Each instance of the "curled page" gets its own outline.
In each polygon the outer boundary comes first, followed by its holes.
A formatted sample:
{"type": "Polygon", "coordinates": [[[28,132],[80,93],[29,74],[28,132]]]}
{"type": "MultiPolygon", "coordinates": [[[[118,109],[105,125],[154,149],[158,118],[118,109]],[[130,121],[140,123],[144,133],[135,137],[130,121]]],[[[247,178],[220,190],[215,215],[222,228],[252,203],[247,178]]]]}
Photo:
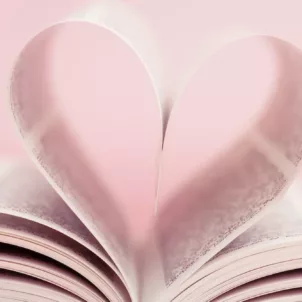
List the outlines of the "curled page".
{"type": "MultiPolygon", "coordinates": [[[[230,242],[262,217],[267,210],[281,198],[296,174],[302,155],[302,92],[300,83],[302,62],[301,52],[293,46],[276,38],[255,36],[233,42],[227,46],[194,75],[183,95],[173,109],[168,125],[163,153],[161,195],[162,210],[155,224],[159,257],[163,267],[163,276],[166,287],[175,292],[180,284],[230,242]],[[234,125],[222,125],[214,123],[212,136],[216,130],[219,139],[213,138],[209,143],[216,142],[217,152],[213,154],[207,154],[207,158],[202,157],[204,147],[200,128],[202,124],[201,109],[206,110],[207,102],[219,100],[225,95],[214,87],[204,86],[214,67],[216,77],[222,68],[222,75],[227,73],[221,66],[229,66],[229,78],[238,72],[238,78],[245,71],[247,78],[256,80],[258,76],[251,63],[264,57],[266,61],[270,61],[273,65],[266,66],[269,71],[264,79],[268,81],[269,94],[264,96],[268,106],[255,113],[250,119],[241,121],[244,127],[237,128],[237,135],[226,149],[224,141],[234,125]],[[269,78],[272,68],[277,70],[277,78],[269,78]],[[202,108],[202,101],[206,102],[202,108]]],[[[220,89],[237,98],[238,82],[231,82],[232,86],[224,86],[220,89]]],[[[246,88],[239,96],[248,97],[250,93],[246,88]]],[[[242,85],[247,85],[243,78],[242,85]]]]}
{"type": "Polygon", "coordinates": [[[56,24],[50,25],[30,38],[18,57],[12,73],[10,106],[19,132],[31,157],[47,180],[101,245],[112,260],[120,273],[133,299],[137,296],[138,285],[137,266],[135,261],[136,247],[152,217],[157,185],[158,159],[162,144],[162,124],[159,100],[160,92],[154,87],[158,80],[157,63],[157,53],[144,42],[145,26],[128,7],[111,0],[101,1],[99,6],[94,6],[56,24]],[[58,44],[68,41],[68,56],[58,44]],[[88,50],[88,56],[83,56],[82,50],[88,50]],[[88,60],[91,56],[96,58],[93,62],[88,60]],[[95,71],[97,76],[87,77],[95,71]],[[55,88],[61,87],[61,95],[55,88]],[[81,39],[76,39],[79,32],[81,39]]]}

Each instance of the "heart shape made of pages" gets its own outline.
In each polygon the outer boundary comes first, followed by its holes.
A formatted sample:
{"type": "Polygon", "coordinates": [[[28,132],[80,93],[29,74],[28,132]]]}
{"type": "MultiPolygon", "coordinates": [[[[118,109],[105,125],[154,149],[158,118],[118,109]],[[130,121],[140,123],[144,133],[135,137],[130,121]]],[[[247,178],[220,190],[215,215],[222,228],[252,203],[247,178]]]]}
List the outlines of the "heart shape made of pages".
{"type": "Polygon", "coordinates": [[[117,35],[106,28],[82,22],[69,22],[50,27],[33,38],[22,51],[13,71],[10,103],[17,126],[33,159],[56,190],[122,267],[120,253],[127,253],[133,230],[146,231],[156,199],[160,207],[155,227],[167,285],[195,270],[256,220],[268,205],[279,197],[294,176],[301,158],[302,130],[302,92],[298,82],[302,68],[302,56],[298,49],[276,38],[256,36],[235,41],[214,55],[195,72],[171,112],[164,139],[161,112],[156,90],[147,71],[135,51],[117,35]]]}

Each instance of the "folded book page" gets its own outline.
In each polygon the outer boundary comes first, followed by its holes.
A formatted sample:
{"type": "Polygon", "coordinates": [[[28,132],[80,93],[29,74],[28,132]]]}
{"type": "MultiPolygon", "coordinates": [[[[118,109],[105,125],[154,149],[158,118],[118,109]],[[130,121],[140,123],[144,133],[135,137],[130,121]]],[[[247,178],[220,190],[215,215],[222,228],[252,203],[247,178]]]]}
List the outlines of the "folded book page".
{"type": "Polygon", "coordinates": [[[18,217],[5,214],[0,214],[0,241],[7,244],[14,245],[39,253],[55,260],[73,270],[85,278],[93,284],[106,296],[110,297],[114,300],[119,299],[129,301],[129,294],[121,280],[108,265],[104,262],[96,255],[79,243],[63,234],[53,229],[29,220],[18,217]]]}
{"type": "Polygon", "coordinates": [[[212,301],[218,302],[221,301],[227,302],[234,301],[250,301],[250,299],[288,290],[298,289],[300,288],[302,276],[301,271],[297,270],[281,273],[254,281],[250,282],[231,291],[212,301]]]}
{"type": "Polygon", "coordinates": [[[300,51],[291,45],[274,38],[268,38],[268,43],[278,59],[280,75],[270,100],[270,104],[258,122],[250,127],[245,136],[217,159],[215,164],[190,180],[172,196],[168,200],[164,209],[159,216],[156,227],[159,254],[163,268],[165,284],[174,294],[178,289],[179,285],[187,279],[205,263],[238,236],[259,220],[282,196],[295,176],[301,159],[302,141],[301,129],[302,125],[302,94],[301,87],[298,83],[300,77],[302,61],[300,51]]]}
{"type": "Polygon", "coordinates": [[[298,178],[285,195],[283,199],[275,205],[272,209],[250,228],[243,233],[211,259],[186,281],[181,286],[181,294],[179,299],[191,296],[196,298],[200,296],[210,299],[217,297],[226,292],[227,293],[234,288],[234,290],[243,284],[262,278],[271,274],[276,274],[300,268],[302,267],[301,251],[302,233],[302,213],[300,209],[301,198],[299,192],[300,185],[298,178]]]}
{"type": "Polygon", "coordinates": [[[29,250],[15,246],[4,244],[0,244],[1,247],[0,252],[0,266],[1,270],[7,270],[36,278],[44,281],[66,290],[83,299],[84,300],[98,301],[105,298],[102,294],[101,291],[94,286],[87,280],[69,268],[50,258],[29,250]]]}
{"type": "MultiPolygon", "coordinates": [[[[148,218],[152,216],[156,191],[157,167],[158,154],[162,145],[161,112],[157,92],[153,85],[155,81],[149,68],[157,56],[145,56],[144,50],[152,53],[152,47],[147,49],[137,35],[139,26],[133,28],[137,21],[134,17],[130,23],[126,16],[130,16],[122,4],[119,11],[113,1],[102,1],[100,5],[70,17],[67,21],[48,27],[37,35],[30,37],[29,42],[21,52],[13,69],[11,81],[11,95],[10,104],[17,127],[23,139],[29,154],[47,180],[101,245],[117,267],[133,299],[139,290],[136,257],[136,245],[132,241],[129,229],[143,233],[144,226],[137,228],[136,219],[140,225],[147,224],[148,218]],[[53,63],[61,51],[54,51],[62,34],[73,27],[83,33],[83,29],[95,34],[103,44],[94,43],[97,39],[90,40],[92,47],[86,47],[88,55],[94,52],[96,59],[90,64],[86,64],[89,58],[81,56],[81,51],[69,69],[64,64],[71,56],[62,57],[53,63]],[[88,85],[87,92],[77,93],[75,88],[84,88],[83,81],[88,85]],[[96,76],[86,77],[94,67],[98,72],[96,76]],[[58,96],[57,86],[61,86],[62,94],[58,96]],[[125,26],[121,19],[128,22],[129,27],[125,26]],[[129,71],[137,76],[129,77],[129,71]],[[122,10],[126,14],[121,18],[122,10]],[[78,71],[83,66],[84,72],[78,71]],[[62,78],[62,72],[67,75],[62,78]],[[83,82],[77,82],[82,77],[83,82]],[[152,62],[146,66],[150,59],[152,62]]],[[[78,38],[76,49],[83,49],[83,42],[78,38]]],[[[68,38],[77,36],[75,29],[68,38]]]]}
{"type": "Polygon", "coordinates": [[[238,237],[220,252],[216,257],[224,255],[233,251],[245,248],[252,247],[256,244],[260,244],[262,243],[267,244],[271,241],[276,240],[282,241],[286,245],[286,239],[302,236],[302,212],[299,206],[302,200],[300,195],[292,194],[292,190],[295,191],[295,186],[299,186],[298,180],[288,191],[280,202],[268,213],[259,221],[238,237]]]}
{"type": "Polygon", "coordinates": [[[302,297],[302,290],[300,289],[294,289],[292,290],[287,290],[275,293],[270,294],[255,298],[248,300],[251,302],[275,302],[279,301],[286,302],[294,302],[301,301],[302,297]]]}
{"type": "Polygon", "coordinates": [[[79,219],[66,204],[51,187],[45,179],[33,164],[23,162],[11,166],[2,177],[0,181],[0,212],[27,219],[40,223],[56,230],[75,240],[93,252],[109,265],[117,274],[120,274],[110,257],[104,249],[87,229],[79,219]]]}
{"type": "Polygon", "coordinates": [[[16,273],[8,271],[2,270],[0,273],[0,280],[1,284],[0,293],[0,299],[4,301],[17,301],[50,302],[55,300],[59,301],[74,302],[83,302],[84,300],[53,285],[43,281],[31,277],[16,273]]]}

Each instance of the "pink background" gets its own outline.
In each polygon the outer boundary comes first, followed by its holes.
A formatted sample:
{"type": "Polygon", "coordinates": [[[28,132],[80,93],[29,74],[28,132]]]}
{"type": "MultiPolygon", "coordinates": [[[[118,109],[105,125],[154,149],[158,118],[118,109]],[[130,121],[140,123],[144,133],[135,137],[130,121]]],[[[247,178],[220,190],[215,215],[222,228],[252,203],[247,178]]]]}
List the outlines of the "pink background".
{"type": "MultiPolygon", "coordinates": [[[[233,37],[244,32],[266,33],[280,37],[302,47],[301,26],[301,0],[255,0],[251,1],[231,0],[151,0],[125,0],[124,2],[134,7],[147,19],[159,40],[164,58],[165,79],[163,86],[169,99],[175,92],[177,84],[187,71],[196,61],[199,56],[206,53],[213,45],[219,44],[229,37],[233,37]]],[[[65,18],[73,9],[93,2],[86,0],[13,0],[1,2],[0,17],[0,37],[1,41],[0,72],[0,121],[1,153],[2,157],[23,156],[19,143],[16,139],[6,112],[4,102],[7,97],[7,78],[13,61],[26,40],[44,26],[65,18]]]]}

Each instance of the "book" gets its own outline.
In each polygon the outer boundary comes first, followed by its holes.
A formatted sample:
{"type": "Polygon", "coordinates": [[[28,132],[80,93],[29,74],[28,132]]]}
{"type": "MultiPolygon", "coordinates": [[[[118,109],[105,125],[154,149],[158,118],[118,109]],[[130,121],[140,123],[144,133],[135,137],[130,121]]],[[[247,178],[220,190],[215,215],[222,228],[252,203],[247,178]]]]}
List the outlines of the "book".
{"type": "MultiPolygon", "coordinates": [[[[72,25],[82,30],[83,22],[70,22],[47,28],[28,42],[18,57],[11,76],[9,105],[16,127],[30,160],[2,165],[0,172],[0,298],[4,301],[132,301],[136,302],[201,301],[296,301],[302,300],[301,285],[302,215],[298,175],[302,152],[302,108],[300,77],[302,61],[300,51],[292,45],[277,38],[258,36],[236,41],[220,55],[215,56],[195,72],[184,91],[170,111],[161,106],[152,77],[136,52],[122,37],[99,23],[84,25],[96,32],[102,43],[91,48],[90,57],[98,53],[99,57],[89,69],[95,68],[100,71],[101,85],[89,79],[90,89],[84,96],[87,103],[78,111],[77,102],[64,102],[48,87],[67,78],[71,67],[56,70],[54,79],[49,69],[55,64],[50,49],[55,38],[65,40],[74,54],[81,45],[88,45],[87,32],[83,31],[79,45],[72,34],[72,25]],[[202,122],[213,115],[201,117],[201,112],[213,101],[213,114],[217,111],[216,97],[229,97],[228,92],[234,75],[242,76],[243,70],[248,74],[258,68],[252,60],[247,60],[247,55],[259,50],[260,44],[268,62],[267,49],[279,69],[270,103],[256,120],[241,118],[240,123],[215,125],[210,129],[204,129],[202,122]],[[209,78],[221,77],[227,84],[216,89],[207,82],[209,78]],[[203,139],[208,132],[212,146],[207,154],[203,139]],[[221,70],[221,62],[228,64],[232,72],[226,76],[221,70]],[[236,135],[229,140],[230,133],[235,129],[236,135]],[[83,119],[78,125],[75,116],[83,119]],[[207,98],[202,107],[200,99],[207,98]]],[[[80,83],[72,70],[70,82],[64,82],[64,97],[74,101],[79,93],[76,88],[80,83]]],[[[233,91],[244,91],[244,96],[255,95],[242,84],[243,88],[237,82],[233,91]]],[[[86,58],[76,57],[78,66],[86,66],[86,58]]],[[[264,81],[258,72],[253,81],[264,81]]],[[[227,107],[219,109],[222,116],[227,107]]],[[[54,51],[56,56],[62,55],[61,51],[54,51]]],[[[66,56],[60,66],[67,62],[66,56]]]]}
{"type": "MultiPolygon", "coordinates": [[[[80,220],[52,188],[38,170],[30,163],[19,163],[6,168],[1,178],[0,232],[1,244],[0,256],[1,262],[1,299],[21,299],[31,301],[48,301],[52,299],[56,301],[134,301],[139,297],[130,297],[131,287],[140,282],[129,279],[131,275],[123,275],[110,255],[89,231],[80,220]]],[[[301,243],[302,225],[301,206],[296,199],[300,197],[296,191],[299,187],[296,182],[277,206],[256,223],[219,252],[181,284],[177,291],[173,291],[175,301],[245,301],[249,300],[256,301],[274,301],[278,292],[281,298],[277,301],[299,301],[301,294],[299,290],[301,283],[301,243]]],[[[164,293],[166,289],[165,283],[159,288],[155,288],[154,273],[147,288],[152,290],[153,294],[141,300],[147,300],[164,293]]],[[[160,266],[152,268],[160,271],[160,266]]],[[[149,257],[155,256],[149,251],[149,257]]],[[[119,257],[126,257],[124,253],[119,257]]]]}

